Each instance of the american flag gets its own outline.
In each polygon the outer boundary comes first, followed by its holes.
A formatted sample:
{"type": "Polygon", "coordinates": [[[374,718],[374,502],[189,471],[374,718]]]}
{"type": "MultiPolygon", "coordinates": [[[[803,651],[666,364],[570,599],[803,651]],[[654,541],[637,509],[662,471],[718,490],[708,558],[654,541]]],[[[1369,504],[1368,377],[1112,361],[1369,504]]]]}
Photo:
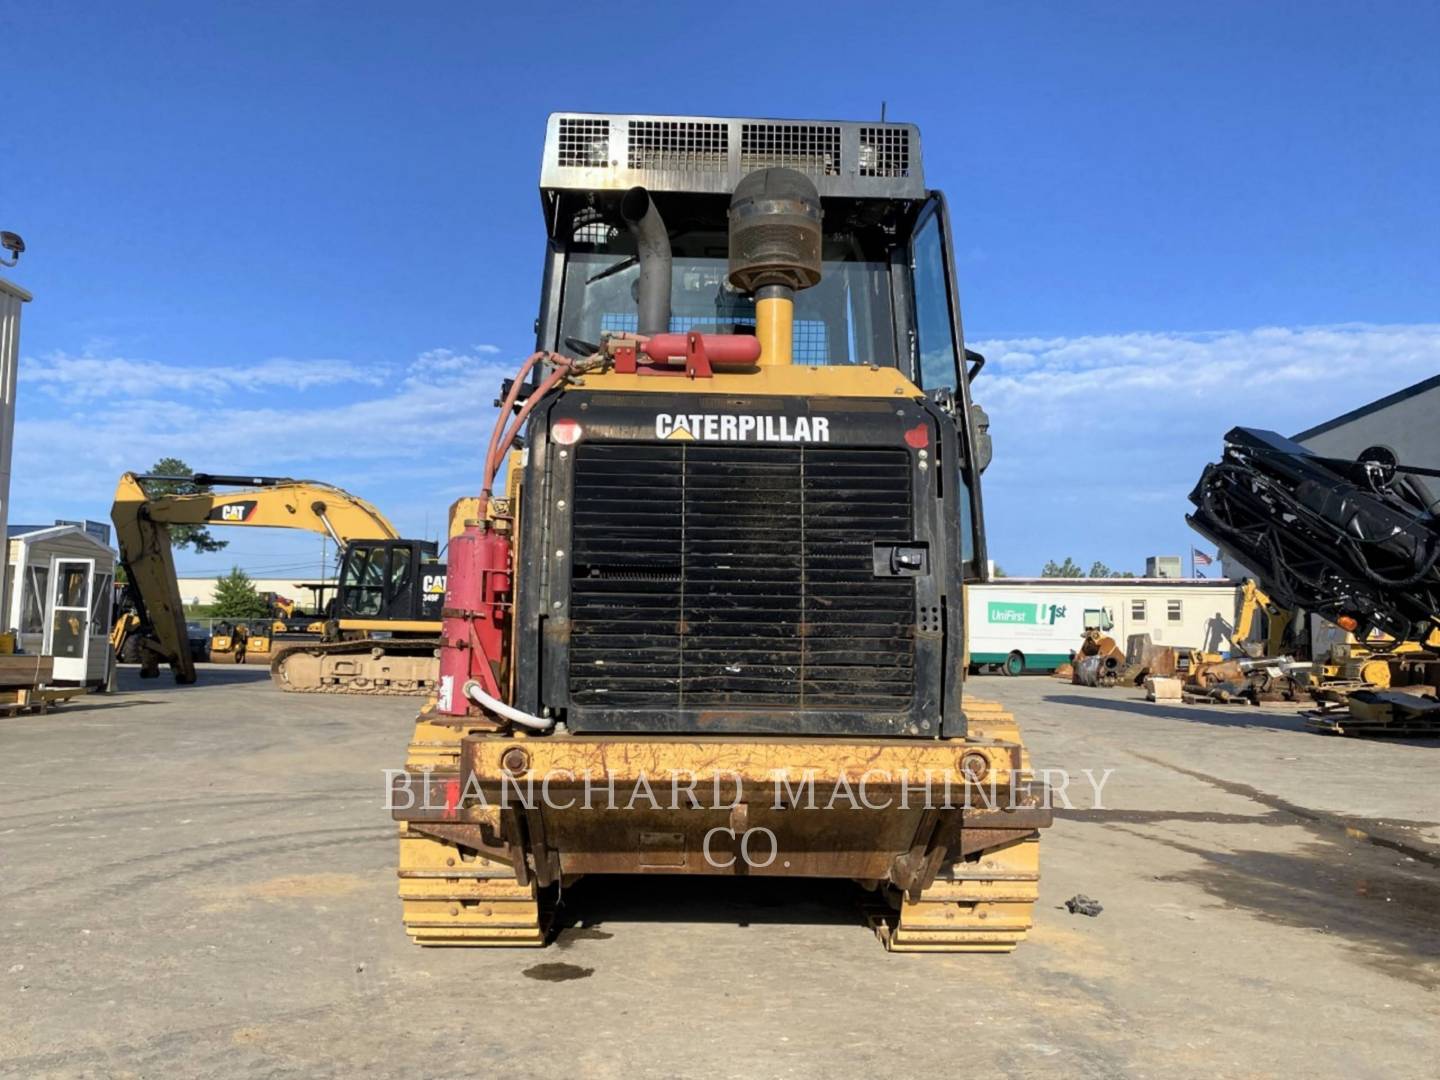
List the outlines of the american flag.
{"type": "Polygon", "coordinates": [[[1210,555],[1200,551],[1192,546],[1192,559],[1195,566],[1209,566],[1213,564],[1214,558],[1210,555]]]}

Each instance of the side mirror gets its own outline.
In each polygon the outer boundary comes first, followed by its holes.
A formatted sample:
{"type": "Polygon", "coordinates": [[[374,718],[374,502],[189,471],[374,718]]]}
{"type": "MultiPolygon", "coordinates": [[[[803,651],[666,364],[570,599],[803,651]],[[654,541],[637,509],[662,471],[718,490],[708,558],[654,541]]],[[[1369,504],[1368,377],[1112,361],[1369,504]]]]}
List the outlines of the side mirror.
{"type": "Polygon", "coordinates": [[[993,459],[993,444],[989,432],[989,416],[980,405],[972,403],[970,409],[970,422],[972,434],[972,442],[976,459],[975,464],[978,473],[983,473],[993,459]]]}
{"type": "Polygon", "coordinates": [[[965,360],[970,365],[967,371],[967,382],[973,382],[986,364],[986,359],[984,355],[967,347],[964,351],[965,360]]]}

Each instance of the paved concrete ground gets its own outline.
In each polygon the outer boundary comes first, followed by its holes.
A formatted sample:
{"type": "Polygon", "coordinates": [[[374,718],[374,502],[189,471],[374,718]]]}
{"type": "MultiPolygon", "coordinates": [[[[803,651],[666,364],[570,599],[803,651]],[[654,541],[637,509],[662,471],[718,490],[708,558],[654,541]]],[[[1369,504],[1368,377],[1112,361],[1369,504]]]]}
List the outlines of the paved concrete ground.
{"type": "Polygon", "coordinates": [[[0,721],[0,1074],[20,1076],[692,1075],[708,1077],[902,1075],[1227,1076],[1435,1076],[1440,1038],[1440,745],[1363,743],[1304,734],[1295,720],[1269,711],[1145,706],[1132,691],[1086,691],[1042,678],[977,680],[974,692],[1002,700],[1022,717],[1037,764],[1113,770],[1101,810],[1076,811],[1047,834],[1037,930],[1011,957],[888,956],[858,923],[847,885],[646,880],[646,890],[589,879],[571,891],[570,910],[585,922],[548,951],[420,951],[401,933],[392,877],[393,830],[381,805],[381,769],[399,764],[411,717],[408,702],[280,695],[257,669],[210,668],[192,689],[123,678],[122,692],[46,716],[0,721]],[[565,962],[591,974],[549,983],[524,973],[541,962],[565,962]],[[1065,913],[1062,901],[1082,891],[1105,904],[1096,919],[1065,913]]]}

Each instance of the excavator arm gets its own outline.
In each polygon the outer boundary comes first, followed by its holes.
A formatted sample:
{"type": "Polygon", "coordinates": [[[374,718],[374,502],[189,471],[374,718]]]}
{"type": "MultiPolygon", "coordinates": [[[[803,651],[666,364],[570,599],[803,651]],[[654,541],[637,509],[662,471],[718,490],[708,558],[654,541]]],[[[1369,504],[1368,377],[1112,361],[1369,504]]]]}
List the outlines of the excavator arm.
{"type": "Polygon", "coordinates": [[[397,530],[376,507],[342,489],[323,483],[280,478],[198,474],[192,477],[157,477],[125,473],[118,482],[112,513],[122,559],[140,615],[142,629],[140,643],[142,677],[155,677],[162,662],[170,666],[178,684],[194,683],[195,673],[167,525],[186,525],[254,527],[299,529],[328,536],[341,550],[352,541],[400,539],[397,530]],[[245,485],[241,490],[150,497],[143,486],[146,480],[186,480],[205,486],[245,485]]]}

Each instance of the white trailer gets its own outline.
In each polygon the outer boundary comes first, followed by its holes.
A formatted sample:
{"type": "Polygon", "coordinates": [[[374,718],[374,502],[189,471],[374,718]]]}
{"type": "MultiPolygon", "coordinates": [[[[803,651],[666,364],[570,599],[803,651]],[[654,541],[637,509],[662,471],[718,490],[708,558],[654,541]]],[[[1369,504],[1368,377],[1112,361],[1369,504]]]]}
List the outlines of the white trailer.
{"type": "Polygon", "coordinates": [[[1229,650],[1240,586],[1231,580],[1140,578],[1118,579],[1008,578],[967,586],[967,642],[970,665],[1016,675],[1029,671],[1051,671],[1071,659],[1088,625],[1098,625],[1123,648],[1130,635],[1149,634],[1153,643],[1221,653],[1229,650]]]}

